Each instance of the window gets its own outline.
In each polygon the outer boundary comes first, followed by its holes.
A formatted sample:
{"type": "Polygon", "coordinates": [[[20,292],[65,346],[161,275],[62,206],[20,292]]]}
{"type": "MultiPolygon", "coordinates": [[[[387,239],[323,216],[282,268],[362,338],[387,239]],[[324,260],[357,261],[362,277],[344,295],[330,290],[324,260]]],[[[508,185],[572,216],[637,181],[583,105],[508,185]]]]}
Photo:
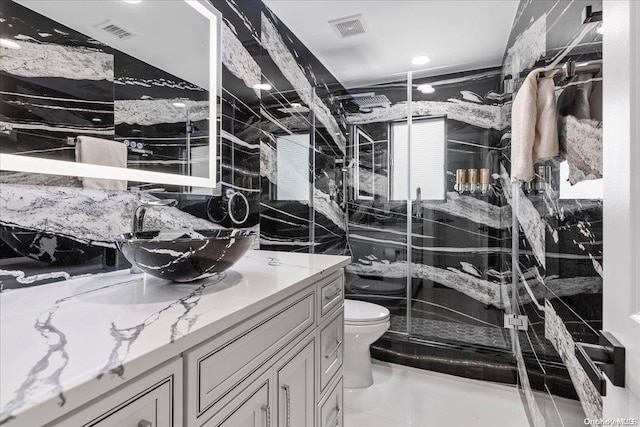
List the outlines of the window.
{"type": "Polygon", "coordinates": [[[409,162],[408,153],[410,157],[411,176],[410,191],[411,199],[415,199],[418,187],[421,191],[422,200],[445,200],[445,180],[446,120],[443,116],[438,118],[414,119],[411,126],[411,141],[409,153],[408,126],[406,122],[391,123],[392,177],[391,196],[392,200],[404,200],[408,199],[407,190],[407,169],[409,162]]]}
{"type": "Polygon", "coordinates": [[[280,136],[276,138],[277,166],[276,180],[277,184],[276,195],[276,200],[283,200],[310,201],[310,163],[309,159],[310,139],[310,134],[299,134],[297,135],[290,135],[280,136]]]}

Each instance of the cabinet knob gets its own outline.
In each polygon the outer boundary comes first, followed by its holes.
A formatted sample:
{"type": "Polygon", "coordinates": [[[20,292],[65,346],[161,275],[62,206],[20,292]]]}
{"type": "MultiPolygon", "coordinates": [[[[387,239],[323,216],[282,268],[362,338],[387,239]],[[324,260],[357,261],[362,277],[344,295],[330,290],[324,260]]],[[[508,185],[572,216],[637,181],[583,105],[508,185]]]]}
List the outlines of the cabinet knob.
{"type": "Polygon", "coordinates": [[[143,420],[145,419],[141,420],[140,420],[138,424],[138,427],[153,427],[153,423],[147,420],[143,420]]]}

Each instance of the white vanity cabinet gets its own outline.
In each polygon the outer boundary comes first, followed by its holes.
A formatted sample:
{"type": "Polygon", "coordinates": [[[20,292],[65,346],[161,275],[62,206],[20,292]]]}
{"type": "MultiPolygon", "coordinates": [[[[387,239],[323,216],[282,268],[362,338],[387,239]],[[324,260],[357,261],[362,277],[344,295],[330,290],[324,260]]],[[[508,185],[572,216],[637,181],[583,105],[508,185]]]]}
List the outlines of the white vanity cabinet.
{"type": "MultiPolygon", "coordinates": [[[[240,307],[184,336],[189,344],[170,352],[179,342],[163,343],[157,352],[149,352],[135,360],[139,371],[123,369],[131,377],[117,386],[109,386],[95,377],[84,386],[81,382],[75,387],[83,387],[84,394],[56,416],[51,409],[43,410],[36,406],[8,422],[8,426],[87,426],[112,427],[309,427],[342,426],[342,373],[344,289],[344,271],[335,267],[318,274],[315,279],[303,279],[288,286],[268,291],[263,298],[256,298],[249,304],[237,303],[240,307]]],[[[222,304],[216,293],[211,293],[211,301],[214,306],[222,304]]],[[[236,288],[237,295],[244,298],[243,289],[236,288]]]]}
{"type": "Polygon", "coordinates": [[[315,426],[318,405],[328,392],[327,385],[340,379],[342,370],[343,302],[343,272],[341,270],[251,318],[194,349],[184,353],[186,394],[185,418],[188,426],[220,427],[225,426],[263,426],[294,427],[315,426]],[[328,299],[320,298],[324,292],[332,297],[328,299]],[[328,302],[331,306],[325,309],[328,302]]]}

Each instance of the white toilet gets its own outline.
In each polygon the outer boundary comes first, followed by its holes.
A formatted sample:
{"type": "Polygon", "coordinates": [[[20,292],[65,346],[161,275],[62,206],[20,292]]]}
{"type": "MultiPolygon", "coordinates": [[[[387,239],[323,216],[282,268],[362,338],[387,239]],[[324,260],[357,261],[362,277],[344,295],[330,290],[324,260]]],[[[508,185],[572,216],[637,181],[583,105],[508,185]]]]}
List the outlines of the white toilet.
{"type": "Polygon", "coordinates": [[[345,299],[344,359],[343,380],[344,388],[364,388],[373,384],[370,350],[370,345],[383,335],[390,325],[389,316],[389,310],[379,305],[361,301],[345,299]]]}

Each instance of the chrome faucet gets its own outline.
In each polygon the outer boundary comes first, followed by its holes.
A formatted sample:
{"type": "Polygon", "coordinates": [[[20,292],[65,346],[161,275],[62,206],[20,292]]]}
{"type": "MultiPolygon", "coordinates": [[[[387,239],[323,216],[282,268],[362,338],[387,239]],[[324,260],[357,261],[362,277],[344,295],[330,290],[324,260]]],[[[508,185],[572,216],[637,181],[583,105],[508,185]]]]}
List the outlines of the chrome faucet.
{"type": "MultiPolygon", "coordinates": [[[[171,199],[163,199],[153,200],[143,199],[143,192],[139,192],[137,196],[138,200],[140,203],[135,210],[132,219],[132,233],[136,233],[143,230],[145,214],[148,208],[155,207],[173,207],[177,205],[177,200],[171,199]]],[[[144,272],[133,264],[130,269],[130,273],[135,274],[143,273],[144,272]]]]}
{"type": "Polygon", "coordinates": [[[153,207],[173,207],[177,205],[177,200],[171,199],[145,200],[141,199],[141,195],[139,192],[138,198],[140,205],[135,209],[132,221],[132,232],[135,233],[143,230],[144,220],[146,213],[147,209],[153,207]]]}

